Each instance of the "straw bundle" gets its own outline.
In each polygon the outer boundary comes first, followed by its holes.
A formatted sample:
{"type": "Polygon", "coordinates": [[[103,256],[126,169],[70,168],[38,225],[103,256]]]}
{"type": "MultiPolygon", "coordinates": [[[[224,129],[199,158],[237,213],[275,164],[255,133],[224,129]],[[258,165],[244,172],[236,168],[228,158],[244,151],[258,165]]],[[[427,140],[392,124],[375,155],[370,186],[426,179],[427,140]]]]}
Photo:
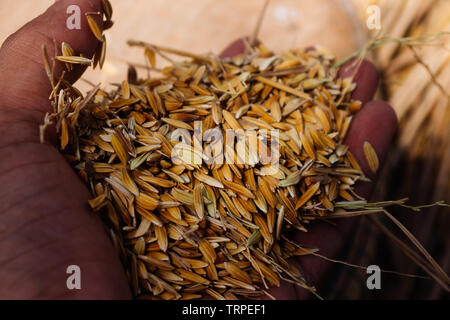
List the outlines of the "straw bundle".
{"type": "MultiPolygon", "coordinates": [[[[416,47],[402,46],[398,44],[391,44],[382,47],[374,53],[375,61],[383,74],[384,96],[391,104],[395,110],[399,119],[399,129],[396,147],[406,158],[413,159],[422,156],[427,158],[429,163],[433,159],[437,161],[434,165],[439,173],[436,182],[428,186],[436,186],[432,199],[441,199],[449,196],[449,163],[450,151],[449,147],[450,138],[448,125],[449,113],[450,64],[448,46],[450,42],[450,36],[444,34],[435,42],[416,47]]],[[[450,32],[450,2],[440,0],[416,1],[405,0],[392,2],[380,0],[369,2],[380,5],[382,20],[382,34],[395,38],[430,35],[445,32],[450,32]]],[[[398,155],[389,161],[390,167],[394,166],[400,159],[398,155]]],[[[405,178],[404,183],[409,184],[411,180],[405,178]]],[[[417,174],[413,179],[417,182],[417,174]]]]}
{"type": "MultiPolygon", "coordinates": [[[[377,97],[387,100],[395,110],[399,121],[397,136],[380,177],[374,197],[378,199],[409,197],[412,203],[417,204],[431,203],[442,200],[448,202],[450,198],[450,95],[450,34],[450,2],[445,0],[428,0],[424,1],[406,0],[396,1],[379,0],[375,1],[354,1],[361,23],[361,27],[366,30],[366,8],[370,5],[378,5],[381,10],[381,29],[366,34],[368,40],[382,35],[390,38],[421,37],[431,35],[438,35],[435,41],[426,41],[416,46],[412,46],[395,43],[385,45],[369,53],[382,75],[381,89],[377,97]]],[[[450,267],[449,257],[443,248],[447,248],[450,242],[445,230],[450,226],[442,208],[436,207],[427,210],[415,218],[406,209],[398,208],[391,210],[408,227],[437,259],[446,271],[450,267]]],[[[395,282],[392,289],[392,297],[399,298],[411,297],[408,292],[420,288],[420,293],[416,293],[415,297],[427,298],[438,297],[443,293],[437,288],[432,289],[431,284],[425,284],[409,279],[395,282]]],[[[398,251],[392,252],[383,252],[382,257],[391,257],[387,263],[393,264],[399,270],[415,273],[418,269],[408,262],[397,259],[398,251]]],[[[385,287],[383,298],[388,298],[385,293],[390,289],[385,287]]],[[[391,250],[387,244],[382,250],[391,250]]],[[[378,240],[377,248],[382,247],[378,240]]]]}

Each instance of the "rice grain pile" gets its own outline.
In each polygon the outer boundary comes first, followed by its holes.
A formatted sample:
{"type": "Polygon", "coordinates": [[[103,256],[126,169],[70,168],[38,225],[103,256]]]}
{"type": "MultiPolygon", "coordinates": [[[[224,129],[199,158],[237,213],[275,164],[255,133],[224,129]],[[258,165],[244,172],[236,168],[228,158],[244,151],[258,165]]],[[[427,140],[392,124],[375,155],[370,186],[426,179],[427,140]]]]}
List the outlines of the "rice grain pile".
{"type": "MultiPolygon", "coordinates": [[[[310,222],[323,216],[347,213],[342,207],[364,208],[364,201],[354,193],[353,186],[357,180],[367,180],[354,157],[343,142],[354,114],[362,105],[350,98],[355,85],[350,78],[338,79],[333,55],[325,49],[317,47],[307,51],[294,50],[278,55],[261,45],[248,47],[247,52],[231,59],[221,59],[214,55],[198,55],[130,40],[129,45],[142,46],[151,70],[160,70],[160,76],[139,79],[134,68],[130,67],[128,78],[108,92],[97,86],[85,96],[61,77],[53,86],[52,101],[54,113],[47,115],[43,129],[53,122],[58,130],[61,151],[94,195],[89,205],[101,215],[126,271],[134,295],[143,298],[166,299],[197,299],[207,294],[218,299],[252,298],[267,294],[267,289],[285,279],[314,292],[297,269],[288,262],[289,257],[314,253],[316,249],[301,248],[289,241],[289,233],[296,230],[306,231],[310,222]],[[189,59],[157,69],[156,56],[167,58],[167,54],[177,54],[189,59]],[[230,132],[234,134],[231,148],[228,139],[230,132]]],[[[74,64],[103,64],[106,42],[94,20],[89,18],[91,29],[102,42],[94,60],[76,55],[67,43],[63,43],[63,55],[55,58],[66,64],[69,72],[74,64]]],[[[378,170],[378,160],[372,146],[366,142],[364,150],[372,171],[378,170]]],[[[110,26],[112,10],[106,10],[106,21],[110,26]]],[[[52,74],[49,61],[46,56],[47,73],[52,74]]]]}

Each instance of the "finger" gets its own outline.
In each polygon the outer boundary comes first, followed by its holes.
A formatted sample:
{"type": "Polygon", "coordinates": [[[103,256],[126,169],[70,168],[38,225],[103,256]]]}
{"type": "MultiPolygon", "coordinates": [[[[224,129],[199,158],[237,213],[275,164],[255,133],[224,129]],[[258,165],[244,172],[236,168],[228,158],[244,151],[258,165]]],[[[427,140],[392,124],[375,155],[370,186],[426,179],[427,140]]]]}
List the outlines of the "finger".
{"type": "MultiPolygon", "coordinates": [[[[238,39],[234,41],[225,48],[220,55],[220,58],[224,59],[227,58],[231,58],[237,55],[245,53],[246,49],[249,44],[249,37],[244,37],[238,39]]],[[[260,44],[259,40],[256,40],[256,45],[260,44]]]]}
{"type": "Polygon", "coordinates": [[[234,41],[225,48],[220,55],[220,58],[224,59],[227,58],[231,58],[237,55],[241,54],[245,52],[245,45],[244,40],[241,38],[234,41]]]}
{"type": "MultiPolygon", "coordinates": [[[[24,26],[5,41],[0,50],[0,96],[2,100],[2,104],[10,109],[20,109],[23,113],[25,109],[31,119],[40,123],[44,113],[50,110],[48,98],[51,91],[51,87],[44,68],[41,47],[44,43],[48,50],[49,58],[55,55],[54,46],[54,39],[59,49],[62,41],[64,41],[71,45],[77,55],[82,54],[86,57],[92,57],[99,42],[90,31],[85,15],[86,12],[92,12],[101,11],[101,0],[59,0],[44,13],[24,26]],[[67,26],[67,19],[72,15],[66,11],[71,4],[80,7],[80,29],[69,30],[67,26]]],[[[73,83],[81,74],[85,68],[78,66],[65,78],[73,83]]],[[[63,63],[56,63],[55,77],[58,78],[64,67],[63,63]]],[[[98,25],[101,26],[100,16],[94,15],[98,25]]]]}
{"type": "Polygon", "coordinates": [[[339,78],[343,78],[350,77],[354,75],[354,82],[356,83],[356,87],[352,93],[352,98],[360,101],[364,104],[370,101],[373,97],[376,91],[378,84],[379,79],[377,71],[374,65],[367,60],[363,60],[359,66],[355,63],[355,59],[352,59],[341,67],[338,73],[339,78]]]}
{"type": "Polygon", "coordinates": [[[379,160],[379,167],[381,168],[396,130],[397,122],[396,114],[390,105],[383,101],[371,101],[364,106],[355,116],[352,122],[345,142],[365,173],[372,181],[371,183],[363,182],[356,183],[356,192],[363,197],[368,198],[374,185],[374,181],[376,177],[376,173],[371,170],[365,156],[363,146],[366,141],[372,145],[376,153],[379,160]]]}

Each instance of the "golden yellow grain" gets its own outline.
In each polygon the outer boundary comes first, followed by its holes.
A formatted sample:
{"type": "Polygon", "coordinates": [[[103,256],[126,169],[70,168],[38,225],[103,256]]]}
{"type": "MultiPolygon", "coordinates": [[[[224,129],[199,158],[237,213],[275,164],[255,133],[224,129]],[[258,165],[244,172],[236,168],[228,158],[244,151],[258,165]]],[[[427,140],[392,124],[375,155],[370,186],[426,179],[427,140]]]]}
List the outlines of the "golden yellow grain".
{"type": "Polygon", "coordinates": [[[95,20],[90,14],[86,15],[86,18],[88,22],[90,29],[94,35],[99,41],[103,41],[104,39],[102,35],[102,32],[100,28],[95,20]]]}
{"type": "Polygon", "coordinates": [[[202,253],[204,257],[210,264],[214,264],[217,256],[215,251],[214,249],[208,241],[201,238],[198,244],[200,252],[202,253]]]}
{"type": "Polygon", "coordinates": [[[207,286],[210,282],[210,281],[203,277],[197,274],[180,268],[181,269],[177,269],[177,271],[183,279],[194,282],[195,283],[206,284],[207,286]]]}
{"type": "Polygon", "coordinates": [[[104,13],[107,20],[108,21],[110,21],[112,18],[113,13],[113,9],[111,4],[109,0],[102,0],[102,5],[103,13],[104,13]]]}
{"type": "Polygon", "coordinates": [[[363,144],[363,150],[367,163],[369,167],[373,173],[376,173],[379,167],[379,160],[375,150],[374,149],[371,144],[367,141],[366,140],[363,144]]]}
{"type": "Polygon", "coordinates": [[[299,91],[288,86],[274,81],[260,76],[256,76],[255,79],[270,86],[287,92],[296,96],[300,97],[304,99],[310,100],[311,97],[307,94],[303,92],[299,91]]]}
{"type": "Polygon", "coordinates": [[[56,56],[56,60],[58,60],[62,62],[73,64],[78,64],[90,66],[92,64],[92,60],[84,57],[76,56],[56,56]]]}
{"type": "Polygon", "coordinates": [[[141,192],[136,198],[136,204],[144,209],[152,210],[156,209],[159,203],[160,202],[156,199],[146,194],[141,192]]]}
{"type": "Polygon", "coordinates": [[[296,204],[295,209],[297,209],[303,206],[307,201],[311,199],[312,196],[316,193],[319,188],[320,184],[320,182],[316,182],[316,183],[309,187],[301,196],[298,200],[296,204]]]}

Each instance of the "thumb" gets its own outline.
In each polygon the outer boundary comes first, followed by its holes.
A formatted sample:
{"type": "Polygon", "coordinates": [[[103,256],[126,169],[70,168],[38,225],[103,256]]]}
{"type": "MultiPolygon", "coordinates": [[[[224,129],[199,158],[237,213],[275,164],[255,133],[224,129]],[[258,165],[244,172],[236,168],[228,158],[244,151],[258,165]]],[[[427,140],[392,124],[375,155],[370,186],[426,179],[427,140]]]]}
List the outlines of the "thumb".
{"type": "MultiPolygon", "coordinates": [[[[101,0],[58,0],[44,13],[28,23],[6,39],[0,50],[0,108],[4,108],[10,111],[16,111],[27,120],[40,123],[45,113],[50,110],[49,95],[52,89],[44,67],[41,46],[45,44],[50,58],[60,54],[60,48],[63,41],[69,43],[77,55],[82,54],[86,57],[92,57],[99,43],[92,33],[86,20],[85,13],[102,11],[101,0]],[[69,29],[68,19],[79,19],[79,29],[69,29]],[[55,52],[55,42],[57,47],[57,52],[55,52]]],[[[81,75],[85,68],[81,66],[77,66],[64,78],[71,82],[76,81],[81,75]]],[[[56,63],[54,77],[58,79],[64,67],[63,63],[56,63]]],[[[93,15],[98,25],[101,26],[101,16],[93,15]]]]}

